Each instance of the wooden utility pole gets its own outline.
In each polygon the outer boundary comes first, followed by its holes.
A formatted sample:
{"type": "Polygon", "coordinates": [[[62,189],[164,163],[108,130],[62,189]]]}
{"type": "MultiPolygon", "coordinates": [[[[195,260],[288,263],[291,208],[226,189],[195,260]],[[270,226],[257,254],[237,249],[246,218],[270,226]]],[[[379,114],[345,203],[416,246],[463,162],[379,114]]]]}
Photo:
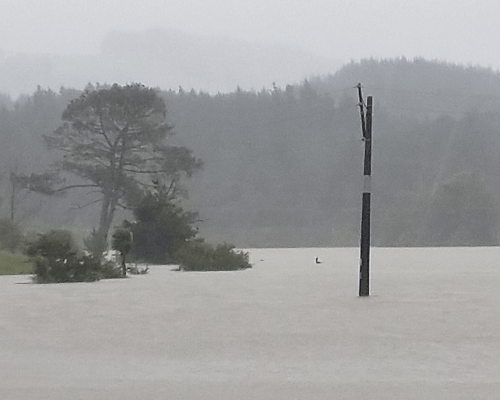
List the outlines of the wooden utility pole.
{"type": "Polygon", "coordinates": [[[372,105],[373,101],[372,96],[367,97],[366,114],[366,122],[365,119],[365,107],[362,94],[362,88],[360,82],[357,86],[359,98],[359,103],[363,136],[363,140],[365,144],[364,167],[364,185],[362,197],[361,239],[360,244],[360,261],[359,284],[359,296],[369,296],[370,271],[369,267],[370,257],[371,225],[371,162],[372,140],[372,105]]]}

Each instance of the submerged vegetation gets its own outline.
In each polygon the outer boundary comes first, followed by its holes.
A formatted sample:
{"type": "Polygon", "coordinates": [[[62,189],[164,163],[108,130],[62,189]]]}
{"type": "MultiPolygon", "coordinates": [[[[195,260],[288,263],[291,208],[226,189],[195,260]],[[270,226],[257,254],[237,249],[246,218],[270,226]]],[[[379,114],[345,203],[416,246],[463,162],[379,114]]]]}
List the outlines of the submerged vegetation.
{"type": "Polygon", "coordinates": [[[225,244],[220,244],[215,246],[199,241],[193,241],[185,244],[177,253],[177,258],[180,264],[180,270],[189,271],[233,271],[251,268],[249,261],[249,254],[241,251],[235,251],[233,245],[225,244]]]}
{"type": "Polygon", "coordinates": [[[72,236],[71,232],[64,230],[52,230],[46,233],[38,235],[36,239],[28,243],[25,252],[34,265],[33,272],[35,282],[41,283],[84,282],[95,281],[106,278],[116,278],[121,276],[120,268],[113,263],[108,263],[101,258],[86,254],[79,249],[72,236]]]}

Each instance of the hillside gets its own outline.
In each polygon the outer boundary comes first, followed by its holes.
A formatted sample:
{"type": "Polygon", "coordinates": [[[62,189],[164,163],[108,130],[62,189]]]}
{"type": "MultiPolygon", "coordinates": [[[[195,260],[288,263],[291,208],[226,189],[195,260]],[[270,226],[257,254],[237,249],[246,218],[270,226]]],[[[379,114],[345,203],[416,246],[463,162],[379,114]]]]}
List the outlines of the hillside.
{"type": "MultiPolygon", "coordinates": [[[[366,94],[374,95],[373,202],[373,241],[375,245],[396,246],[492,245],[499,244],[500,216],[500,164],[497,160],[500,153],[500,112],[496,105],[500,100],[500,75],[494,71],[421,60],[399,59],[378,61],[370,60],[345,65],[337,74],[316,77],[301,83],[257,91],[238,90],[223,94],[211,95],[205,92],[177,90],[161,92],[177,134],[172,142],[188,146],[204,161],[204,170],[186,184],[190,198],[184,201],[185,208],[201,212],[200,233],[209,239],[230,241],[241,247],[354,245],[358,244],[363,150],[355,84],[362,82],[366,94]]],[[[3,157],[3,170],[17,166],[24,169],[39,168],[52,158],[41,145],[41,135],[55,129],[64,106],[76,91],[64,90],[60,93],[41,90],[2,111],[0,127],[12,150],[3,157]]],[[[94,220],[92,208],[79,209],[84,193],[67,200],[58,199],[58,210],[74,208],[66,214],[59,212],[51,220],[89,230],[88,222],[94,220]]],[[[45,200],[44,213],[34,210],[22,222],[38,221],[51,215],[50,201],[45,200]]],[[[9,197],[4,173],[2,198],[9,197]]]]}
{"type": "Polygon", "coordinates": [[[466,66],[418,58],[411,60],[404,58],[382,60],[368,59],[347,64],[334,73],[327,76],[322,76],[311,80],[312,85],[320,92],[325,92],[335,94],[343,91],[350,82],[362,82],[366,92],[376,97],[378,106],[395,115],[401,115],[423,117],[436,117],[446,115],[454,117],[464,112],[471,111],[497,111],[500,107],[500,72],[478,66],[466,66]]]}

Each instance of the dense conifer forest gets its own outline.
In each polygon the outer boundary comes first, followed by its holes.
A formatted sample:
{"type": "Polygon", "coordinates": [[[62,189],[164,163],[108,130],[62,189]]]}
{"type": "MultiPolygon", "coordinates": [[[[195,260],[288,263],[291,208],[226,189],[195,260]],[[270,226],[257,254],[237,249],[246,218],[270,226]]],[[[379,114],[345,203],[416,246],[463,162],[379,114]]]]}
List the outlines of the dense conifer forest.
{"type": "MultiPolygon", "coordinates": [[[[167,104],[168,117],[177,135],[170,138],[171,143],[189,147],[204,163],[203,170],[184,183],[188,197],[183,200],[183,208],[200,213],[199,231],[209,240],[228,241],[240,247],[309,246],[354,246],[358,244],[362,177],[363,149],[355,84],[362,82],[364,94],[374,97],[373,142],[373,244],[381,246],[495,245],[499,243],[500,213],[500,73],[488,69],[456,65],[420,59],[367,60],[349,63],[332,75],[315,77],[300,83],[254,91],[241,90],[213,95],[184,88],[160,91],[167,104]]],[[[58,155],[47,150],[42,139],[60,125],[62,112],[70,101],[78,96],[83,88],[39,89],[15,100],[0,95],[0,169],[1,217],[11,216],[12,194],[11,173],[28,174],[48,169],[58,155]]],[[[96,221],[96,209],[90,205],[86,191],[62,197],[45,197],[27,192],[16,193],[14,218],[26,229],[40,230],[49,227],[66,227],[86,235],[96,221]]],[[[126,212],[114,222],[118,226],[126,212]]]]}

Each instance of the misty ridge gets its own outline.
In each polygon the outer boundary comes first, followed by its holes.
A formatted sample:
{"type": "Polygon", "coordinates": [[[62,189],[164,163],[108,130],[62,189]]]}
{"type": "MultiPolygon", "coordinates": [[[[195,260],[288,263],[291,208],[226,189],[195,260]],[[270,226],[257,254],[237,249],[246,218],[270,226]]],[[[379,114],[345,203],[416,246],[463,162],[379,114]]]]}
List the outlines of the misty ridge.
{"type": "MultiPolygon", "coordinates": [[[[356,246],[359,240],[363,147],[355,87],[361,81],[364,93],[374,97],[373,141],[373,244],[380,246],[490,246],[499,244],[500,230],[500,134],[500,73],[485,68],[469,67],[426,60],[401,58],[389,60],[366,60],[347,64],[332,74],[319,74],[301,82],[254,90],[239,89],[217,94],[179,88],[159,91],[167,104],[168,118],[176,133],[171,143],[189,147],[204,163],[204,169],[184,184],[189,196],[182,201],[185,208],[200,213],[200,233],[209,240],[229,241],[240,247],[356,246]]],[[[55,91],[41,88],[14,101],[7,95],[0,96],[0,133],[5,145],[1,149],[1,178],[2,216],[8,215],[9,172],[26,173],[42,170],[58,157],[43,146],[42,136],[50,133],[60,125],[61,113],[69,102],[81,93],[83,86],[55,91]]],[[[89,231],[96,218],[96,208],[82,207],[85,191],[62,198],[45,198],[27,193],[17,206],[18,221],[27,229],[42,229],[51,226],[64,227],[84,233],[89,231]]],[[[129,47],[145,52],[139,39],[129,47]]],[[[126,57],[118,51],[113,57],[126,57]]],[[[124,214],[114,221],[118,226],[124,214]]]]}
{"type": "Polygon", "coordinates": [[[124,31],[112,31],[102,39],[100,49],[94,54],[80,54],[76,48],[73,55],[49,54],[21,54],[7,55],[0,50],[0,90],[16,98],[20,94],[33,92],[38,85],[55,89],[63,86],[68,87],[82,88],[90,82],[101,82],[125,84],[132,82],[140,82],[148,86],[166,88],[196,88],[213,94],[232,91],[238,87],[257,90],[269,85],[274,81],[280,84],[299,81],[311,75],[328,73],[341,67],[341,62],[316,56],[298,48],[282,45],[270,45],[233,40],[225,37],[206,37],[183,33],[175,30],[153,29],[142,32],[124,31]]]}

